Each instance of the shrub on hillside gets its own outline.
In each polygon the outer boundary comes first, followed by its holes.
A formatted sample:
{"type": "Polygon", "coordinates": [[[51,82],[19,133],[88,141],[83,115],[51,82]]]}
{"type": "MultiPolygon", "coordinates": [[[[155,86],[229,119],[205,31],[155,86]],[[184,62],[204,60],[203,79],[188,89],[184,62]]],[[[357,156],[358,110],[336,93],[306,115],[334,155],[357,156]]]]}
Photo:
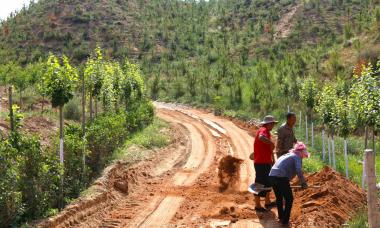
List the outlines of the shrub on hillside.
{"type": "MultiPolygon", "coordinates": [[[[64,192],[66,201],[70,201],[70,199],[77,197],[82,190],[86,187],[89,180],[89,167],[83,163],[83,155],[87,156],[89,153],[88,147],[82,137],[82,130],[80,124],[74,123],[76,124],[71,124],[65,128],[65,162],[64,173],[65,187],[64,192]]],[[[56,148],[58,148],[58,141],[56,148]]]]}
{"type": "Polygon", "coordinates": [[[81,105],[79,99],[75,98],[71,100],[64,106],[64,117],[65,119],[79,121],[81,118],[81,111],[80,109],[81,105]]]}
{"type": "Polygon", "coordinates": [[[7,227],[13,220],[16,215],[22,210],[21,193],[17,187],[18,175],[18,171],[16,155],[16,150],[10,146],[7,142],[1,142],[0,145],[0,206],[0,227],[7,227]]]}

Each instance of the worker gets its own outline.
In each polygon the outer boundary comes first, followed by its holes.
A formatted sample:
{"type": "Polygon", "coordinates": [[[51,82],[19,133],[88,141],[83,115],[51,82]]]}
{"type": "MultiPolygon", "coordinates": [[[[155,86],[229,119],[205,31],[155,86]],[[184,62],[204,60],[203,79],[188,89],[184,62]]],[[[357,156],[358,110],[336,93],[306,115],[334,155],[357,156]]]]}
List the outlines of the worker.
{"type": "Polygon", "coordinates": [[[277,140],[276,151],[277,159],[281,156],[289,152],[290,149],[292,149],[297,140],[294,133],[293,127],[295,126],[296,120],[296,114],[292,112],[288,112],[286,116],[286,123],[282,124],[279,128],[277,132],[278,133],[277,140]]]}
{"type": "MultiPolygon", "coordinates": [[[[260,184],[265,188],[270,187],[269,173],[274,162],[274,156],[273,152],[275,145],[271,140],[271,136],[270,132],[274,127],[277,122],[273,116],[268,115],[264,119],[260,124],[261,126],[259,130],[257,131],[254,143],[254,151],[253,156],[255,172],[256,173],[255,184],[260,184]]],[[[273,202],[270,202],[270,190],[262,191],[254,196],[255,200],[255,210],[262,212],[266,212],[269,207],[277,205],[273,202]],[[265,208],[261,206],[260,197],[265,197],[265,208]]]]}
{"type": "Polygon", "coordinates": [[[276,162],[271,169],[269,174],[274,192],[276,197],[276,203],[278,211],[278,220],[284,225],[288,225],[290,216],[293,202],[293,194],[290,185],[290,181],[297,175],[301,183],[301,187],[304,189],[307,188],[307,184],[303,175],[302,168],[302,159],[307,158],[310,156],[304,143],[298,141],[291,150],[286,154],[281,156],[276,162]],[[285,209],[283,202],[285,199],[285,209]]]}

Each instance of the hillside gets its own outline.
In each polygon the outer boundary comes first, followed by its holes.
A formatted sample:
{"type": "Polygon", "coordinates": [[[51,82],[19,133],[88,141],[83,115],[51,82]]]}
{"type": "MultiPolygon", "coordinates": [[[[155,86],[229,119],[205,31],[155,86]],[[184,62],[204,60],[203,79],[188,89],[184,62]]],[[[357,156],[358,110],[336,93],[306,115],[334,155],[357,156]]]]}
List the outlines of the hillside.
{"type": "Polygon", "coordinates": [[[0,38],[0,63],[15,61],[24,64],[46,57],[47,52],[64,53],[78,63],[83,62],[97,45],[105,49],[106,56],[121,59],[126,56],[140,62],[150,88],[150,97],[184,102],[211,103],[219,95],[221,105],[227,108],[263,111],[280,108],[283,103],[291,103],[298,100],[298,81],[308,75],[323,80],[350,77],[353,68],[359,59],[369,60],[375,63],[380,51],[379,25],[380,17],[379,1],[311,0],[306,1],[290,0],[278,0],[198,1],[150,1],[134,0],[128,1],[118,0],[86,1],[72,0],[41,0],[3,22],[0,38]],[[267,88],[261,82],[275,79],[277,85],[268,97],[289,97],[288,101],[261,101],[262,94],[267,88]]]}

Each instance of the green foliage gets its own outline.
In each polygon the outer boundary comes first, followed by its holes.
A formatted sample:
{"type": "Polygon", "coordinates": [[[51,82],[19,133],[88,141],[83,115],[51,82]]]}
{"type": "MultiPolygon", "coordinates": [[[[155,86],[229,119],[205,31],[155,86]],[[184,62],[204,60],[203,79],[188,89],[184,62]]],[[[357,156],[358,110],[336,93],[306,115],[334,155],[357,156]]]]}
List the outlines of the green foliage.
{"type": "Polygon", "coordinates": [[[377,64],[377,71],[373,73],[373,68],[371,64],[367,66],[362,70],[361,75],[354,75],[355,79],[350,91],[349,106],[352,111],[351,113],[352,117],[352,127],[357,127],[365,125],[375,128],[375,127],[379,128],[380,112],[380,106],[379,102],[380,98],[380,82],[377,75],[375,75],[379,73],[380,64],[380,60],[377,64]]]}
{"type": "Polygon", "coordinates": [[[124,62],[123,69],[123,70],[126,75],[126,77],[121,86],[123,91],[123,97],[125,100],[128,110],[128,105],[129,105],[133,102],[138,101],[144,98],[145,92],[145,87],[144,82],[142,78],[140,70],[136,64],[130,63],[128,59],[126,58],[124,62]]]}
{"type": "Polygon", "coordinates": [[[318,105],[316,109],[319,114],[321,117],[324,124],[331,124],[333,120],[333,111],[335,103],[336,97],[336,93],[335,89],[336,88],[331,85],[328,84],[324,86],[322,90],[318,96],[319,97],[318,101],[318,105]]]}
{"type": "Polygon", "coordinates": [[[80,101],[78,98],[75,97],[69,101],[64,107],[64,117],[65,119],[79,121],[81,118],[80,101]]]}
{"type": "Polygon", "coordinates": [[[113,150],[121,145],[127,137],[129,132],[126,129],[126,119],[125,114],[113,114],[105,116],[100,116],[94,120],[92,125],[88,126],[86,136],[88,143],[89,149],[91,152],[89,160],[89,165],[91,168],[92,172],[96,174],[100,172],[106,163],[107,161],[107,157],[111,154],[113,150]]]}
{"type": "Polygon", "coordinates": [[[104,167],[113,151],[124,143],[125,139],[130,136],[131,132],[134,132],[147,126],[153,121],[154,116],[153,105],[149,102],[142,102],[140,103],[135,103],[134,106],[125,113],[103,115],[97,118],[88,126],[86,136],[90,152],[89,159],[89,165],[92,171],[93,175],[98,174],[103,167],[104,167]]]}
{"type": "Polygon", "coordinates": [[[84,71],[84,75],[87,89],[91,95],[92,96],[96,98],[100,95],[103,82],[104,67],[103,64],[103,56],[100,48],[98,46],[95,50],[94,55],[89,58],[86,63],[86,67],[84,71]]]}
{"type": "Polygon", "coordinates": [[[312,110],[314,107],[316,102],[315,98],[316,99],[318,92],[318,90],[316,82],[314,78],[308,77],[310,78],[305,79],[302,83],[300,91],[300,97],[305,103],[309,110],[312,110]]]}
{"type": "Polygon", "coordinates": [[[0,158],[1,162],[0,181],[1,190],[0,197],[1,205],[5,205],[0,208],[0,225],[5,227],[11,224],[16,224],[27,219],[36,219],[44,216],[46,211],[56,205],[56,198],[58,191],[58,187],[60,171],[60,167],[56,158],[48,154],[42,152],[41,146],[38,138],[24,135],[19,132],[21,124],[22,117],[17,108],[14,109],[15,115],[15,130],[10,134],[9,138],[0,143],[0,158]]]}
{"type": "Polygon", "coordinates": [[[17,156],[17,150],[13,148],[10,144],[6,142],[2,142],[0,145],[0,204],[2,205],[0,208],[0,226],[5,227],[13,222],[15,217],[21,212],[23,208],[22,201],[22,195],[20,191],[17,187],[17,184],[20,177],[19,176],[17,166],[18,157],[17,156]]]}
{"type": "Polygon", "coordinates": [[[22,197],[25,207],[23,216],[30,219],[31,218],[36,219],[42,217],[47,210],[53,205],[56,205],[57,201],[55,197],[58,193],[60,166],[58,163],[56,158],[43,152],[38,137],[22,136],[19,145],[18,151],[21,155],[20,170],[19,169],[20,174],[19,187],[22,193],[22,197]]]}
{"type": "Polygon", "coordinates": [[[337,127],[338,133],[339,135],[345,138],[349,135],[351,129],[350,126],[350,112],[348,104],[347,97],[337,97],[337,99],[334,106],[332,116],[333,114],[333,120],[335,124],[333,124],[337,127]]]}
{"type": "MultiPolygon", "coordinates": [[[[81,126],[78,124],[69,124],[65,129],[65,155],[64,176],[64,180],[65,184],[64,189],[65,201],[68,202],[72,199],[77,197],[82,190],[86,187],[90,180],[89,175],[89,169],[88,165],[83,165],[83,155],[87,157],[90,153],[86,140],[83,140],[81,126]]],[[[57,148],[59,144],[57,140],[55,148],[57,148]]]]}
{"type": "Polygon", "coordinates": [[[78,75],[77,74],[76,69],[71,66],[67,57],[65,56],[62,57],[62,65],[57,58],[51,53],[48,59],[46,67],[46,71],[43,77],[44,85],[47,94],[50,96],[53,107],[61,107],[69,101],[73,97],[74,83],[76,83],[78,79],[78,75]]]}

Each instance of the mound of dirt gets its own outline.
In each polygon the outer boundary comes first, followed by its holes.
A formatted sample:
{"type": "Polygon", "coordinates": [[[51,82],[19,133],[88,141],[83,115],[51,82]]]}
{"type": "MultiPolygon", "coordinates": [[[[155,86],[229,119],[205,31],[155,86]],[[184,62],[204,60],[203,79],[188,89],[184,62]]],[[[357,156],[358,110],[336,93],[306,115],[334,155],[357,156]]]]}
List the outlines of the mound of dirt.
{"type": "Polygon", "coordinates": [[[329,167],[325,166],[324,169],[307,177],[307,181],[309,185],[318,185],[322,187],[318,188],[309,188],[305,190],[294,190],[294,204],[292,212],[292,220],[295,227],[340,227],[346,222],[359,210],[365,207],[366,203],[366,196],[364,191],[358,186],[340,174],[329,167]]]}
{"type": "Polygon", "coordinates": [[[222,193],[228,189],[234,189],[239,182],[240,165],[242,164],[243,160],[238,158],[233,157],[229,155],[222,158],[219,163],[218,170],[219,184],[220,184],[219,188],[222,193]]]}

